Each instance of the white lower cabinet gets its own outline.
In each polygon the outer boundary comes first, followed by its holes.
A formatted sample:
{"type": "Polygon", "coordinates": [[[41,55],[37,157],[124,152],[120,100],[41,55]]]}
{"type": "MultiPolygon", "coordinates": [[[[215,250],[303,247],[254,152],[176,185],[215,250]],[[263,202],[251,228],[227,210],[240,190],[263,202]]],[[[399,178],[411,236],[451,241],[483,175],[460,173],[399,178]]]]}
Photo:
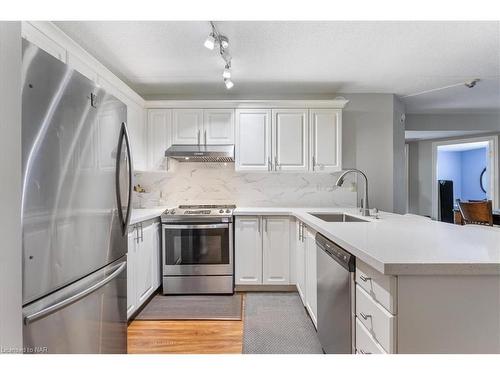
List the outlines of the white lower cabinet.
{"type": "Polygon", "coordinates": [[[290,260],[289,229],[289,219],[281,217],[265,217],[262,224],[263,228],[263,284],[277,284],[281,285],[289,283],[290,260]]]}
{"type": "Polygon", "coordinates": [[[289,284],[290,268],[289,218],[276,216],[240,216],[235,218],[235,285],[285,285],[289,284]]]}
{"type": "Polygon", "coordinates": [[[358,259],[357,258],[356,271],[355,301],[356,331],[356,352],[360,354],[381,353],[397,353],[397,282],[396,277],[382,274],[358,259]]]}
{"type": "Polygon", "coordinates": [[[355,332],[356,342],[356,354],[384,354],[386,353],[380,345],[373,337],[368,329],[355,317],[355,326],[356,334],[355,332]]]}
{"type": "Polygon", "coordinates": [[[159,224],[154,222],[145,222],[135,224],[129,227],[128,239],[127,272],[127,318],[129,318],[153,293],[159,286],[160,251],[159,230],[159,224]]]}
{"type": "Polygon", "coordinates": [[[306,308],[309,313],[314,324],[317,328],[317,267],[316,260],[317,256],[316,251],[315,232],[311,229],[305,226],[304,230],[305,254],[305,272],[306,308]]]}
{"type": "Polygon", "coordinates": [[[137,300],[135,291],[136,289],[135,284],[136,272],[136,231],[134,227],[130,227],[128,235],[128,242],[127,265],[127,320],[137,308],[137,300]]]}
{"type": "Polygon", "coordinates": [[[235,224],[235,284],[248,285],[257,285],[262,284],[262,247],[261,224],[261,218],[257,216],[243,216],[236,217],[235,224]]]}
{"type": "Polygon", "coordinates": [[[304,238],[302,236],[304,226],[302,222],[297,220],[296,223],[296,248],[295,250],[296,260],[295,264],[296,268],[295,274],[296,278],[296,285],[298,293],[301,298],[304,305],[306,304],[306,283],[305,254],[306,256],[305,250],[306,246],[304,238]]]}
{"type": "Polygon", "coordinates": [[[315,326],[317,326],[317,275],[315,231],[308,227],[298,219],[296,225],[296,235],[295,248],[296,259],[295,266],[296,284],[297,290],[315,326]]]}

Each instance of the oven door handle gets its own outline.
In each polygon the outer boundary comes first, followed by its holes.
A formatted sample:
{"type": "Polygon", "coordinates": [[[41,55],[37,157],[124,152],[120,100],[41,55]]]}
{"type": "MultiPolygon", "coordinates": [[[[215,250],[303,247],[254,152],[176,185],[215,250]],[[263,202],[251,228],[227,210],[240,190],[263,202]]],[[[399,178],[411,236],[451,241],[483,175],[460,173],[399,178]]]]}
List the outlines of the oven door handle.
{"type": "Polygon", "coordinates": [[[182,224],[175,224],[167,225],[163,224],[161,228],[168,229],[210,229],[225,228],[229,228],[229,224],[190,224],[186,225],[182,224]]]}

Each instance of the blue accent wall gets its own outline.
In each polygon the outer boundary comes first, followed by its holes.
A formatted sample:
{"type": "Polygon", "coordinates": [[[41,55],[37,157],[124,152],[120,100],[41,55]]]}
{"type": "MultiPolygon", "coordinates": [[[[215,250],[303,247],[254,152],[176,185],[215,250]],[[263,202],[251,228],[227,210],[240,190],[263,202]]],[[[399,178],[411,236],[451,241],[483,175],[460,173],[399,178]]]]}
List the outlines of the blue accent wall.
{"type": "MultiPolygon", "coordinates": [[[[461,154],[462,161],[461,166],[462,181],[461,192],[463,200],[479,200],[486,199],[487,195],[481,190],[479,181],[481,172],[487,165],[486,154],[487,148],[478,149],[467,151],[462,151],[461,154]]],[[[488,184],[484,187],[488,192],[488,184]]]]}
{"type": "Polygon", "coordinates": [[[438,156],[437,179],[440,180],[449,180],[453,181],[453,189],[454,201],[457,199],[461,199],[462,195],[462,165],[461,152],[453,151],[438,151],[438,156]]]}
{"type": "MultiPolygon", "coordinates": [[[[437,176],[438,180],[453,180],[454,200],[459,199],[463,201],[470,200],[482,200],[487,198],[487,194],[481,190],[479,181],[482,170],[486,167],[487,159],[487,148],[482,148],[466,151],[438,151],[438,159],[437,176]]],[[[488,191],[489,182],[487,180],[485,188],[488,191]]]]}

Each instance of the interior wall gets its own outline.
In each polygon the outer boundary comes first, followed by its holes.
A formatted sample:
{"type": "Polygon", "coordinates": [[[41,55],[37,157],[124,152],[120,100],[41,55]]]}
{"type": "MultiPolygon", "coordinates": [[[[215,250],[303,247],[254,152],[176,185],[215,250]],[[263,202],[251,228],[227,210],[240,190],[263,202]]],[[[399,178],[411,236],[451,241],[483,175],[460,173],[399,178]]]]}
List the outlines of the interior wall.
{"type": "Polygon", "coordinates": [[[14,352],[22,348],[22,316],[21,307],[22,303],[21,244],[21,94],[21,22],[0,22],[0,130],[1,170],[2,182],[0,186],[0,226],[2,242],[0,254],[0,353],[14,352]]]}
{"type": "MultiPolygon", "coordinates": [[[[480,148],[461,152],[461,173],[462,177],[461,194],[463,200],[479,200],[486,199],[487,194],[482,191],[480,187],[480,179],[481,173],[487,164],[487,160],[486,156],[487,150],[486,148],[480,148]]],[[[484,187],[488,192],[488,184],[484,187]]]]}
{"type": "MultiPolygon", "coordinates": [[[[457,139],[462,139],[465,137],[455,137],[451,138],[447,138],[421,141],[409,143],[410,156],[409,163],[409,207],[410,213],[427,216],[432,216],[432,143],[438,141],[443,141],[457,139]]],[[[500,133],[481,134],[481,136],[493,135],[498,137],[500,133]]],[[[500,166],[498,172],[500,175],[500,166]]]]}
{"type": "Polygon", "coordinates": [[[394,103],[393,128],[393,206],[393,212],[403,214],[407,211],[406,203],[407,197],[405,152],[405,105],[395,96],[393,96],[394,103]]]}
{"type": "Polygon", "coordinates": [[[470,131],[472,130],[498,132],[500,131],[500,107],[498,113],[465,113],[443,114],[407,114],[406,119],[405,129],[411,131],[457,131],[461,130],[470,131]]]}
{"type": "MultiPolygon", "coordinates": [[[[369,191],[370,207],[386,211],[402,213],[406,212],[406,196],[404,184],[405,178],[404,151],[404,128],[400,122],[401,116],[404,112],[404,105],[391,94],[342,94],[346,99],[350,100],[343,112],[343,169],[352,167],[360,169],[366,173],[369,181],[369,191]]],[[[360,183],[359,193],[362,197],[363,188],[360,183]]]]}
{"type": "Polygon", "coordinates": [[[453,197],[454,202],[458,199],[462,199],[462,153],[457,151],[442,151],[438,150],[437,173],[437,180],[449,180],[453,181],[453,197]]]}

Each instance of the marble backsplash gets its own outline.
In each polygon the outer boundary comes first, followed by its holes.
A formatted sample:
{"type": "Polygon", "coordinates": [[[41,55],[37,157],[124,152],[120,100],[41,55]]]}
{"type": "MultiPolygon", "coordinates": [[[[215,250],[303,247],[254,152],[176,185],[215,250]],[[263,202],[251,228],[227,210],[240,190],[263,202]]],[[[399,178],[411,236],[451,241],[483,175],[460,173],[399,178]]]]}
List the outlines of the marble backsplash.
{"type": "Polygon", "coordinates": [[[322,207],[351,207],[356,205],[356,193],[354,184],[345,184],[349,186],[340,188],[334,186],[339,173],[259,173],[235,172],[233,163],[177,163],[168,173],[148,172],[143,172],[135,174],[135,184],[139,184],[145,189],[147,193],[134,193],[134,207],[139,208],[146,208],[160,205],[173,207],[182,204],[235,204],[240,207],[245,206],[322,207]]]}

